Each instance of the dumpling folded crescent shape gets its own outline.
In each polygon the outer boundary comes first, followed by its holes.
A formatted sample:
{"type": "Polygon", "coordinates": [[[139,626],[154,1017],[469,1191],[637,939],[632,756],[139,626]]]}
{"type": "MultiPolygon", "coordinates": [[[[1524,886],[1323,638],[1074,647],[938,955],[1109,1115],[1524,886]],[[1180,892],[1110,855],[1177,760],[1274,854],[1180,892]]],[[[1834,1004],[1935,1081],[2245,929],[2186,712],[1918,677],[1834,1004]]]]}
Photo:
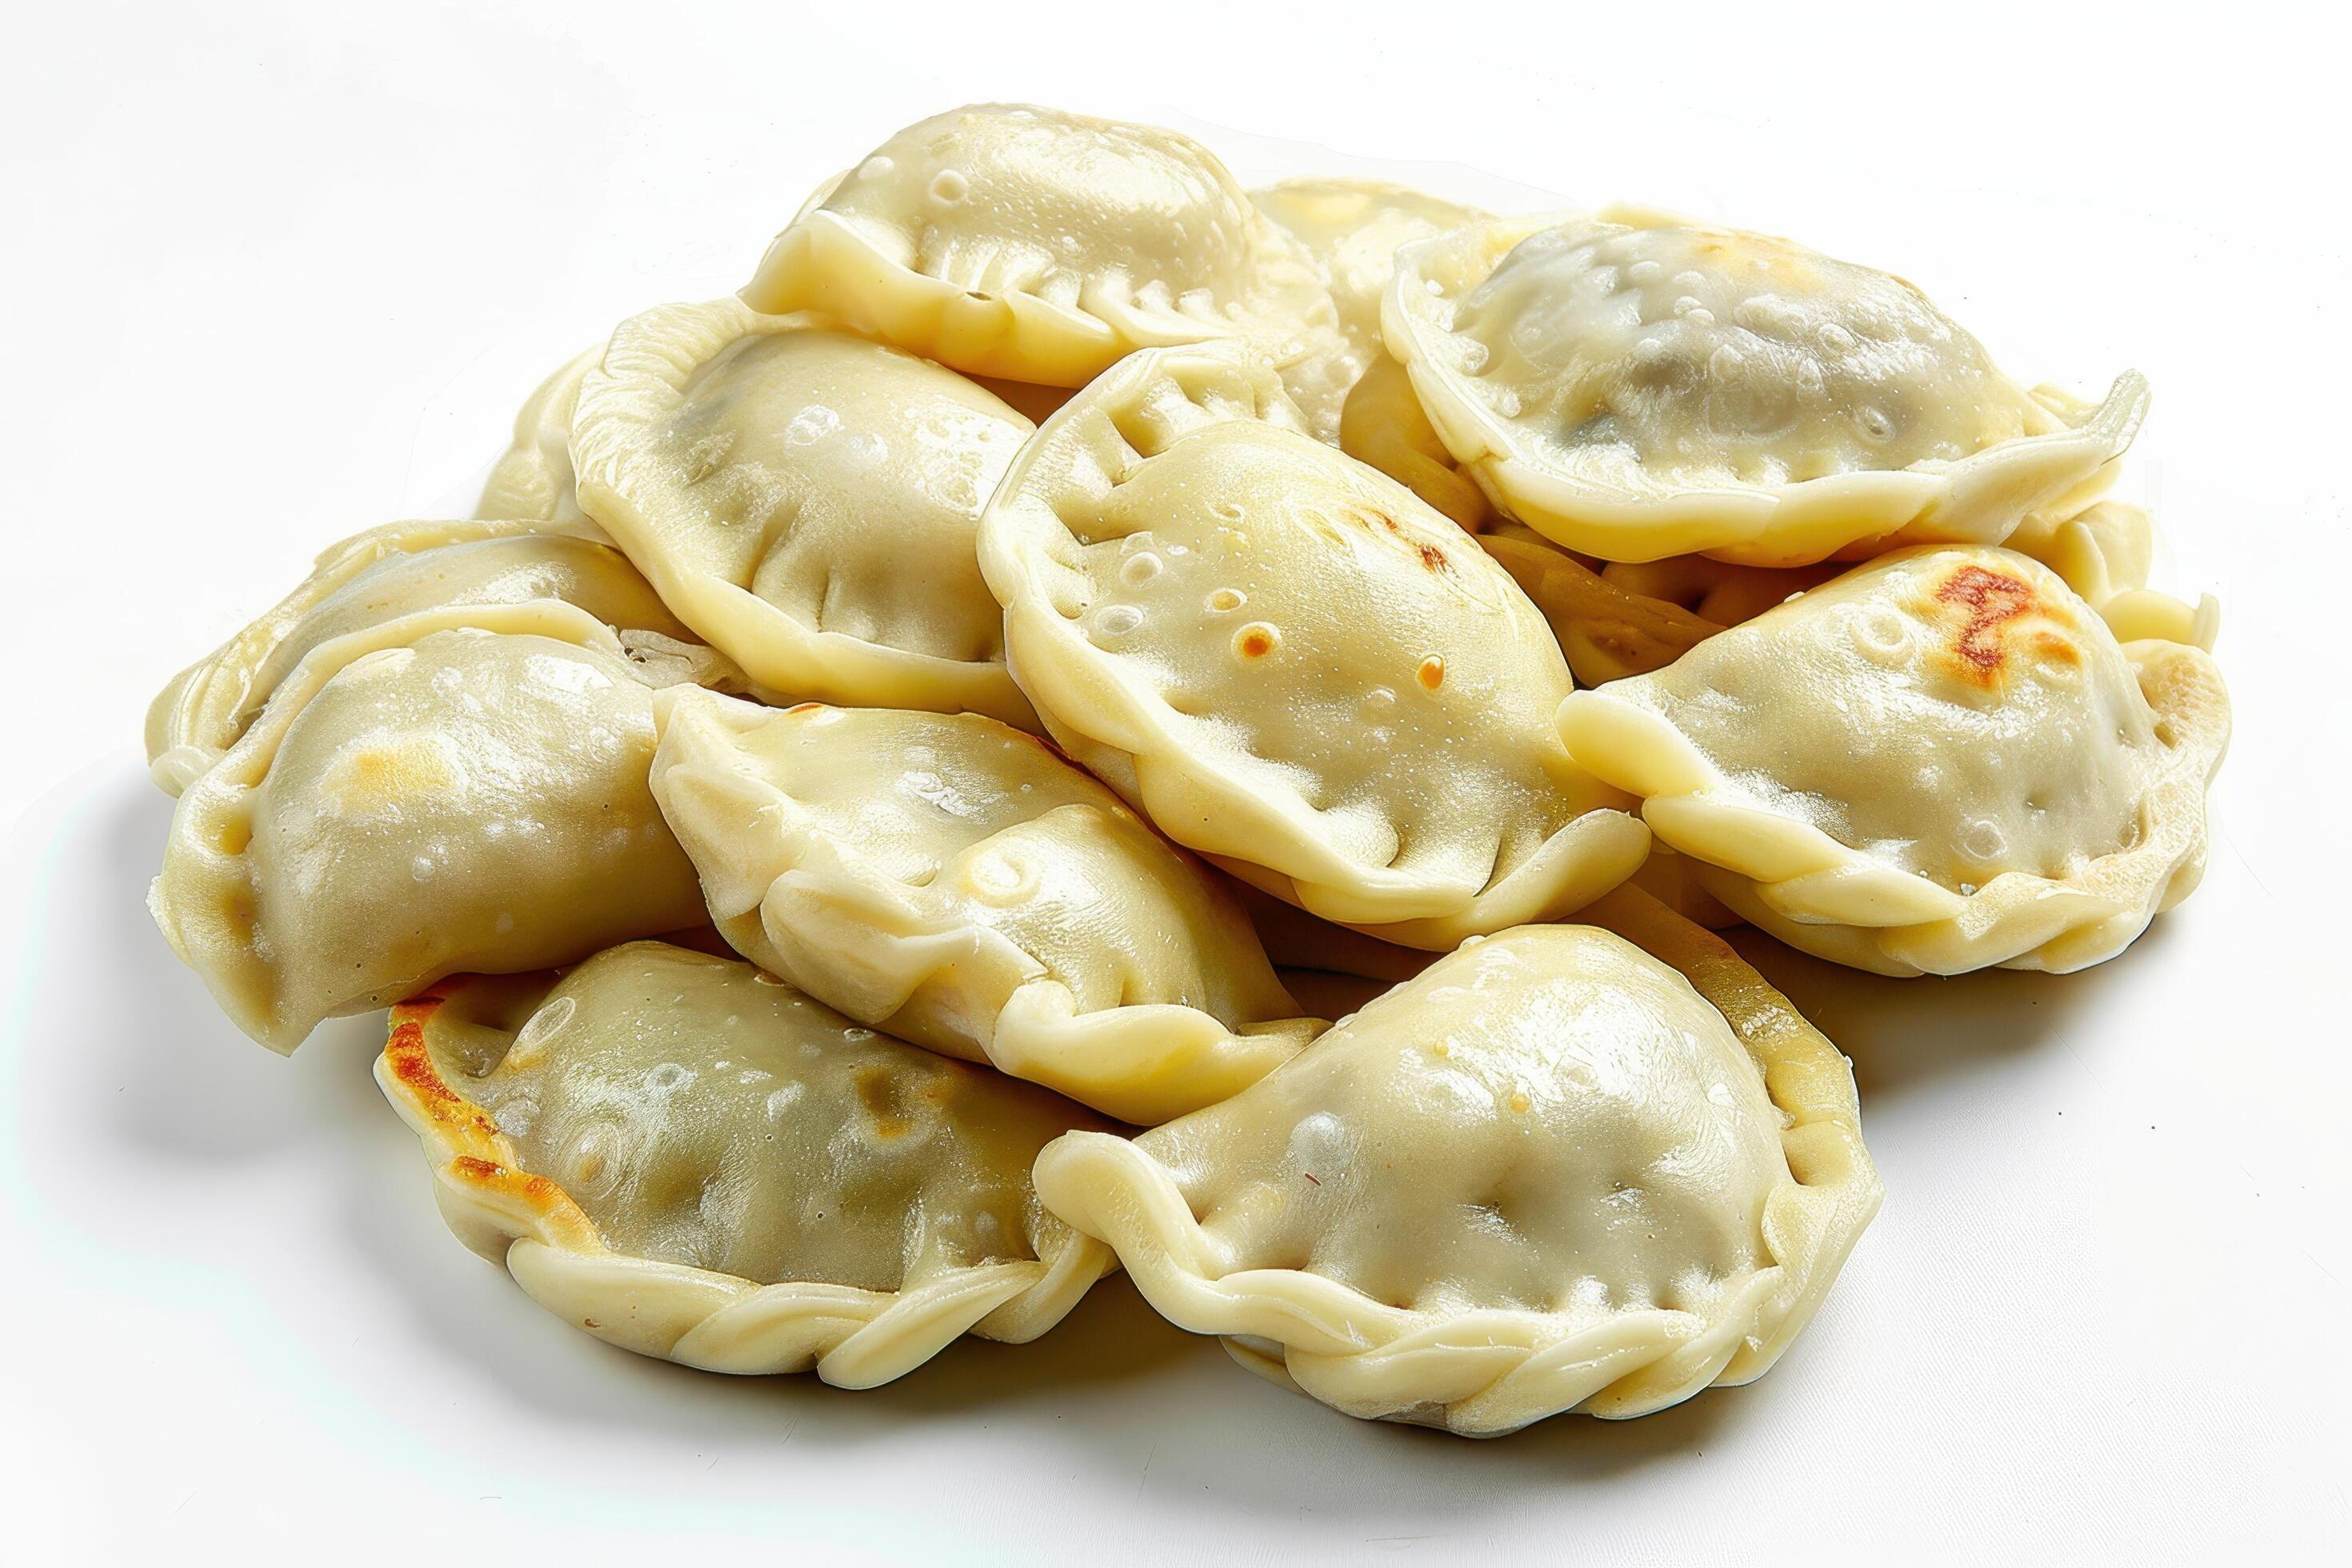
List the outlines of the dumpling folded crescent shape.
{"type": "Polygon", "coordinates": [[[1793,565],[1905,543],[1948,541],[1998,544],[2036,510],[2077,511],[2106,482],[2146,414],[2147,383],[2126,372],[2097,406],[2019,384],[1998,370],[1981,345],[1903,279],[1771,237],[1622,207],[1590,216],[1498,219],[1404,247],[1382,315],[1388,349],[1403,363],[1443,442],[1502,510],[1570,548],[1618,562],[1699,552],[1755,565],[1793,565]]]}
{"type": "Polygon", "coordinates": [[[662,820],[646,781],[654,747],[653,689],[679,680],[740,678],[707,649],[647,634],[620,635],[577,605],[544,599],[415,614],[319,644],[289,673],[242,737],[181,794],[150,905],[165,935],[240,1028],[268,1046],[290,1051],[324,1018],[382,1007],[452,972],[517,972],[573,962],[615,942],[701,926],[706,921],[692,866],[662,820]]]}
{"type": "Polygon", "coordinates": [[[147,717],[146,742],[152,775],[169,793],[176,795],[233,746],[280,684],[311,650],[343,635],[382,626],[413,614],[440,612],[455,605],[514,604],[549,598],[578,605],[606,625],[685,641],[692,637],[626,559],[585,521],[574,526],[495,521],[399,522],[367,531],[321,552],[310,576],[267,614],[175,678],[155,700],[147,717]]]}
{"type": "Polygon", "coordinates": [[[443,1216],[467,1246],[504,1266],[539,1305],[611,1344],[723,1373],[816,1373],[829,1384],[864,1389],[902,1376],[964,1333],[1020,1343],[1048,1331],[1113,1264],[1108,1251],[1041,1210],[1028,1175],[1035,1150],[1066,1129],[1100,1125],[1079,1107],[1028,1085],[874,1034],[746,964],[649,941],[603,951],[561,975],[461,976],[396,1009],[377,1080],[425,1146],[443,1216]]]}
{"type": "MultiPolygon", "coordinates": [[[[1263,215],[1212,152],[1176,132],[1024,105],[987,104],[958,110],[906,128],[884,143],[775,239],[742,298],[763,312],[822,309],[857,329],[965,373],[1053,385],[1080,386],[1136,348],[1237,339],[1275,366],[1321,367],[1343,344],[1335,310],[1314,262],[1290,236],[1263,215]]],[[[1345,380],[1328,389],[1334,419],[1345,380]]]]}
{"type": "Polygon", "coordinates": [[[2227,745],[2231,708],[2216,666],[2199,647],[2164,640],[2118,643],[2105,623],[2047,569],[2010,551],[1924,546],[1882,558],[1706,641],[1666,668],[1572,695],[1559,710],[1561,735],[1579,763],[1643,801],[1643,814],[1661,840],[1696,863],[1708,889],[1738,913],[1794,946],[1843,963],[1895,975],[1958,973],[1991,965],[2066,972],[2111,958],[2195,887],[2205,861],[2207,788],[2227,745]]]}
{"type": "Polygon", "coordinates": [[[1811,1316],[1879,1203],[1880,1184],[1862,1141],[1852,1073],[1843,1056],[1727,946],[1631,889],[1592,907],[1605,926],[1530,926],[1471,942],[1335,1027],[1293,1061],[1234,1099],[1129,1140],[1076,1131],[1046,1146],[1035,1164],[1036,1188],[1050,1211],[1110,1245],[1151,1305],[1184,1329],[1221,1335],[1242,1364],[1355,1416],[1417,1422],[1483,1437],[1572,1409],[1609,1417],[1636,1416],[1766,1372],[1811,1316]]]}
{"type": "Polygon", "coordinates": [[[1001,617],[979,575],[972,539],[981,507],[1033,426],[965,376],[806,316],[763,317],[733,300],[657,309],[621,324],[581,394],[572,446],[582,501],[698,635],[772,689],[842,704],[978,711],[1018,724],[1034,721],[1003,664],[1001,617]]]}
{"type": "Polygon", "coordinates": [[[1560,750],[1548,718],[1571,683],[1551,632],[1507,573],[1401,485],[1307,436],[1273,372],[1236,356],[1202,348],[1139,353],[1084,389],[1022,450],[982,518],[981,566],[1005,611],[1010,665],[1055,739],[1177,842],[1308,911],[1408,945],[1448,950],[1466,935],[1563,913],[1619,882],[1641,862],[1648,836],[1560,750]]]}
{"type": "Polygon", "coordinates": [[[651,773],[653,794],[698,868],[713,921],[735,949],[849,1016],[903,1038],[1038,1082],[1129,1122],[1151,1124],[1231,1095],[1292,1057],[1324,1026],[1298,1016],[1244,915],[1214,872],[1165,842],[1103,785],[1034,737],[980,716],[804,706],[782,711],[677,687],[656,699],[660,738],[651,773]]]}

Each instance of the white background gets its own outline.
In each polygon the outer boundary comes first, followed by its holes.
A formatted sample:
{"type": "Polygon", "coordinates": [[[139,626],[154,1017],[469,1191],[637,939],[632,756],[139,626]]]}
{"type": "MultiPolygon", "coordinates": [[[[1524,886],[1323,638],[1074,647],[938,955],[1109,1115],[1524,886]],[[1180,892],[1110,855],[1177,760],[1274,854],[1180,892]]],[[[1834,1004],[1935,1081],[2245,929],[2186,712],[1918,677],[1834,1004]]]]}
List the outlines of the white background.
{"type": "Polygon", "coordinates": [[[2347,333],[2344,96],[2334,48],[2254,4],[2105,22],[2057,6],[1420,6],[1391,17],[1329,6],[964,5],[11,7],[1,53],[0,502],[13,689],[0,819],[12,820],[0,1123],[0,1489],[15,1562],[173,1552],[175,1560],[634,1560],[723,1540],[771,1560],[1631,1561],[2346,1561],[2351,1181],[2347,1181],[2346,532],[2347,333]],[[1628,1426],[1564,1418],[1495,1444],[1350,1422],[1246,1375],[1108,1281],[1056,1332],[1024,1349],[966,1343],[894,1387],[850,1395],[802,1378],[735,1383],[634,1359],[562,1329],[442,1232],[415,1150],[367,1079],[373,1022],[331,1025],[289,1062],[243,1041],[170,956],[140,908],[169,815],[133,744],[152,690],[283,592],[327,542],[442,504],[478,474],[537,377],[629,311],[732,289],[811,185],[914,118],[987,97],[1024,97],[1192,129],[1251,180],[1321,168],[1387,171],[1497,206],[1625,195],[1778,230],[1916,279],[2021,374],[2095,388],[2136,363],[2158,391],[2127,487],[2158,506],[2179,587],[2220,593],[2237,720],[2204,889],[2123,958],[2090,973],[1887,984],[1749,947],[1854,1058],[1888,1202],[1818,1321],[1769,1378],[1628,1426]]]}

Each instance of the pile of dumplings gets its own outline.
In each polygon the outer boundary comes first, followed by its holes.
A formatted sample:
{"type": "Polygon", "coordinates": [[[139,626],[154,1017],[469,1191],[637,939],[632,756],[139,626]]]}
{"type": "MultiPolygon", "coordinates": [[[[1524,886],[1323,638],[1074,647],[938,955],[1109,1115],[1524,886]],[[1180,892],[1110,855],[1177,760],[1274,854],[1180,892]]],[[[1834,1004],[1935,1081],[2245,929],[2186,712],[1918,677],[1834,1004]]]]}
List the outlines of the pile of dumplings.
{"type": "Polygon", "coordinates": [[[813,195],[732,298],[647,310],[554,373],[524,406],[472,520],[392,523],[331,547],[288,597],[163,692],[147,723],[152,776],[178,798],[152,913],[236,1024],[284,1052],[329,1017],[391,1007],[379,1082],[421,1140],[448,1225],[550,1311],[616,1345],[703,1368],[874,1386],[965,1336],[1031,1341],[1119,1267],[1157,1310],[1253,1371],[1349,1414],[1492,1436],[1564,1411],[1632,1417],[1764,1373],[1811,1318],[1881,1200],[1848,1061],[1714,931],[1744,921],[1829,962],[1894,976],[2083,967],[2113,957],[2197,883],[2230,706],[2210,654],[2218,611],[2151,591],[2149,518],[2104,499],[2148,405],[2129,372],[2095,400],[2016,381],[1911,284],[1781,239],[1638,208],[1501,217],[1384,184],[1305,178],[1252,193],[1186,136],[1032,107],[987,105],[907,128],[813,195]]]}

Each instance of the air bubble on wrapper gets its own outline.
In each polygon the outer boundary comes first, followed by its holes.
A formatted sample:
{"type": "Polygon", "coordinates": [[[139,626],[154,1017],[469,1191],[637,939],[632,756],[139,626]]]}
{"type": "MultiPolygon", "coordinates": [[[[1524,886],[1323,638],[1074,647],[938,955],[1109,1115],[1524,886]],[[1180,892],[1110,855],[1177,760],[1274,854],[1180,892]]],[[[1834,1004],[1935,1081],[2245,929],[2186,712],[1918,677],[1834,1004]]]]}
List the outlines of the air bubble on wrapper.
{"type": "Polygon", "coordinates": [[[840,417],[831,408],[819,405],[811,405],[802,409],[783,426],[782,438],[788,446],[812,446],[842,429],[840,417]]]}
{"type": "Polygon", "coordinates": [[[518,1032],[506,1055],[503,1065],[511,1068],[529,1067],[541,1057],[556,1036],[569,1024],[576,1011],[577,1002],[570,997],[559,997],[550,1001],[534,1013],[518,1032]]]}
{"type": "Polygon", "coordinates": [[[1145,618],[1143,611],[1131,605],[1115,603],[1099,606],[1091,616],[1093,630],[1099,636],[1114,638],[1126,637],[1139,628],[1145,618]]]}
{"type": "Polygon", "coordinates": [[[1287,1143],[1286,1153],[1289,1160],[1303,1170],[1320,1173],[1343,1172],[1347,1163],[1350,1142],[1345,1123],[1334,1112],[1326,1110],[1310,1113],[1296,1123],[1287,1143]]]}
{"type": "Polygon", "coordinates": [[[1998,824],[1989,819],[1977,819],[1964,824],[1958,836],[1958,845],[1963,853],[1975,861],[1985,864],[1997,863],[2007,850],[2006,837],[1998,824]]]}

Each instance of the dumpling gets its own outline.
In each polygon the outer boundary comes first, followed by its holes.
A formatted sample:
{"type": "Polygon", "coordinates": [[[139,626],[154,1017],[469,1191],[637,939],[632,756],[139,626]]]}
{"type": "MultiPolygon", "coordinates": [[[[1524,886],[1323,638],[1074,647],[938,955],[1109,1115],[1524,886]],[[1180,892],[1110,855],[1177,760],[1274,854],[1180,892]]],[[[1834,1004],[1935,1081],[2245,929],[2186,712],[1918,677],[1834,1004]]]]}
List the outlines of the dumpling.
{"type": "Polygon", "coordinates": [[[443,1216],[468,1247],[506,1266],[525,1292],[552,1313],[621,1348],[712,1371],[746,1374],[808,1371],[843,1387],[871,1387],[906,1373],[963,1334],[1022,1342],[1050,1330],[1113,1264],[1106,1250],[1042,1211],[1028,1175],[1036,1150],[1064,1130],[1101,1125],[1080,1108],[1025,1084],[874,1034],[746,964],[648,941],[602,951],[562,975],[461,976],[396,1009],[377,1081],[425,1145],[443,1216]]]}
{"type": "Polygon", "coordinates": [[[1516,523],[1499,523],[1478,536],[1478,544],[1510,574],[1549,624],[1578,683],[1589,686],[1662,668],[1722,627],[1671,602],[1633,593],[1516,523]]]}
{"type": "Polygon", "coordinates": [[[1770,237],[1624,208],[1596,216],[1497,220],[1403,247],[1383,314],[1387,346],[1403,363],[1442,440],[1502,510],[1574,551],[1624,562],[1699,552],[1753,565],[1790,565],[1923,541],[1998,543],[2036,510],[2078,510],[2111,476],[2147,410],[2146,382],[2127,372],[2095,409],[2058,395],[2036,395],[2000,373],[1979,343],[1902,279],[1770,237]]]}
{"type": "Polygon", "coordinates": [[[1347,382],[1330,364],[1345,348],[1330,298],[1305,249],[1255,208],[1222,163],[1199,142],[1174,132],[1023,105],[988,104],[951,111],[900,131],[845,177],[824,201],[777,237],[742,297],[759,311],[827,310],[860,330],[962,372],[1041,384],[1080,386],[1136,348],[1233,338],[1277,367],[1295,367],[1327,388],[1333,423],[1347,382]]]}
{"type": "Polygon", "coordinates": [[[147,718],[146,741],[151,773],[166,792],[176,795],[233,746],[280,684],[313,648],[339,637],[387,625],[409,615],[462,605],[497,605],[551,598],[576,605],[610,626],[683,640],[692,637],[626,559],[584,523],[572,528],[514,521],[403,521],[367,531],[321,552],[310,576],[267,614],[174,679],[154,700],[147,718]]]}
{"type": "Polygon", "coordinates": [[[1331,296],[1347,346],[1343,356],[1326,355],[1311,371],[1306,367],[1286,379],[1318,438],[1336,442],[1345,402],[1371,363],[1387,356],[1381,341],[1381,302],[1392,276],[1394,254],[1402,245],[1461,227],[1488,215],[1400,184],[1343,176],[1295,178],[1249,193],[1252,203],[1304,247],[1331,296]]]}
{"type": "Polygon", "coordinates": [[[1292,178],[1249,193],[1252,204],[1300,242],[1318,268],[1351,344],[1365,362],[1380,352],[1381,300],[1392,277],[1395,253],[1402,245],[1439,235],[1486,218],[1491,215],[1401,184],[1345,176],[1292,178]]]}
{"type": "Polygon", "coordinates": [[[1111,1246],[1150,1304],[1184,1329],[1221,1335],[1241,1364],[1348,1413],[1493,1436],[1570,1409],[1610,1417],[1637,1416],[1766,1372],[1811,1316],[1878,1205],[1881,1186],[1861,1139],[1851,1069],[1842,1055],[1728,948],[1629,889],[1594,907],[1609,926],[1533,926],[1470,942],[1360,1012],[1242,1095],[1128,1141],[1080,1131],[1045,1146],[1034,1173],[1046,1208],[1111,1246]]]}
{"type": "Polygon", "coordinates": [[[572,444],[583,507],[609,531],[689,626],[768,688],[844,704],[978,711],[1018,724],[1035,722],[1003,664],[1001,616],[981,580],[972,548],[978,511],[1033,426],[992,395],[942,367],[805,317],[762,317],[731,298],[702,305],[661,307],[622,324],[582,393],[572,444]]]}
{"type": "Polygon", "coordinates": [[[570,438],[579,393],[586,377],[602,361],[604,345],[601,340],[559,368],[536,388],[515,417],[511,444],[494,465],[476,509],[477,518],[577,523],[583,519],[574,489],[570,438]]]}
{"type": "MultiPolygon", "coordinates": [[[[2154,530],[2145,509],[2103,500],[2075,513],[2030,516],[2002,545],[2046,565],[2108,622],[2121,642],[2154,637],[2193,644],[2210,653],[2219,626],[2220,605],[2208,595],[2194,606],[2147,587],[2155,552],[2154,530]]],[[[1840,574],[1846,566],[1832,562],[1795,567],[1741,566],[1700,555],[1682,555],[1642,563],[1606,563],[1600,569],[1604,580],[1634,595],[1675,603],[1719,626],[1738,625],[1840,574]]],[[[1504,524],[1495,532],[1506,536],[1515,525],[1504,524]]],[[[1597,684],[1578,668],[1579,679],[1597,684]]]]}
{"type": "Polygon", "coordinates": [[[2010,551],[1926,546],[1882,558],[1704,643],[1667,668],[1570,696],[1559,712],[1562,737],[1579,763],[1644,800],[1643,815],[1661,840],[1696,862],[1707,889],[1744,918],[1810,953],[1887,974],[1953,973],[1991,965],[2066,972],[2110,958],[2197,884],[2205,858],[2207,787],[2227,744],[2230,706],[2217,668],[2200,649],[2166,641],[2118,644],[2104,622],[2048,570],[2010,551]]]}
{"type": "Polygon", "coordinates": [[[1847,570],[1843,564],[1826,563],[1795,567],[1741,566],[1700,555],[1679,555],[1642,563],[1604,563],[1599,574],[1608,583],[1634,595],[1675,605],[1718,627],[1738,625],[1847,570]]]}
{"type": "Polygon", "coordinates": [[[2005,545],[2046,564],[2107,621],[2120,642],[2156,639],[2187,643],[2210,653],[2219,634],[2220,605],[2208,594],[2193,605],[2147,587],[2156,552],[2155,528],[2145,509],[2117,501],[2100,501],[2070,517],[2029,519],[2005,545]]]}
{"type": "Polygon", "coordinates": [[[983,574],[1005,609],[1009,661],[1052,736],[1172,839],[1307,911],[1412,946],[1448,950],[1466,935],[1563,913],[1620,881],[1642,860],[1648,836],[1562,752],[1546,718],[1571,686],[1557,645],[1524,593],[1467,537],[1391,479],[1307,437],[1272,371],[1224,353],[1201,348],[1140,353],[1087,387],[1024,447],[984,513],[979,543],[983,574]]]}
{"type": "Polygon", "coordinates": [[[1494,516],[1484,492],[1454,463],[1421,405],[1404,365],[1382,353],[1372,355],[1342,405],[1338,443],[1344,452],[1396,479],[1465,530],[1475,532],[1488,525],[1494,516]]]}
{"type": "Polygon", "coordinates": [[[804,706],[780,711],[681,687],[656,699],[659,746],[651,769],[654,795],[698,870],[711,917],[736,950],[855,1019],[947,1054],[992,1064],[1134,1123],[1151,1124],[1234,1094],[1297,1053],[1323,1026],[1297,1016],[1248,922],[1213,871],[1167,844],[1105,787],[1033,737],[981,716],[804,706]]]}
{"type": "Polygon", "coordinates": [[[452,972],[518,972],[572,962],[614,942],[704,924],[693,868],[663,822],[646,781],[654,748],[653,689],[682,679],[730,678],[708,649],[615,633],[584,610],[557,600],[423,612],[320,644],[289,673],[239,741],[181,795],[150,906],[163,931],[236,1025],[263,1044],[290,1051],[324,1018],[383,1006],[452,972]]]}

